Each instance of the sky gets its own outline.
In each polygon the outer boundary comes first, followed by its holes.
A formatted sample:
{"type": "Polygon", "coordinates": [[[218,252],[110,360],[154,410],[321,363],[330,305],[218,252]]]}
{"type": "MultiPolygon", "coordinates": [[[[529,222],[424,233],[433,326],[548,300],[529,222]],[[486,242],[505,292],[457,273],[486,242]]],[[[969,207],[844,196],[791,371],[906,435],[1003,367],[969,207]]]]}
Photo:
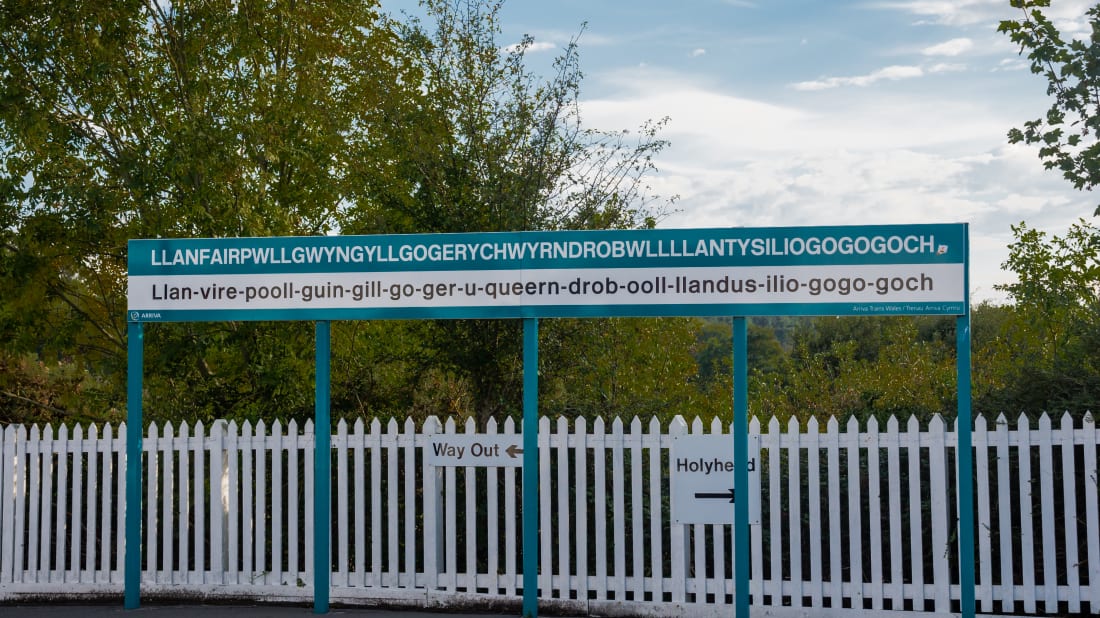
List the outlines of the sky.
{"type": "MultiPolygon", "coordinates": [[[[680,196],[660,227],[748,227],[969,222],[971,241],[971,300],[1007,302],[1008,296],[994,287],[1015,280],[1001,268],[1013,238],[1011,226],[1018,223],[1059,235],[1077,219],[1090,218],[1100,196],[1075,190],[1057,171],[1045,171],[1034,147],[1007,144],[1006,131],[1045,114],[1049,105],[1044,78],[1031,74],[1017,47],[995,29],[1002,19],[1016,19],[1020,12],[1002,0],[506,0],[501,13],[502,43],[516,43],[524,33],[534,37],[528,66],[547,63],[579,34],[582,125],[607,130],[636,129],[649,119],[669,118],[662,136],[672,144],[654,160],[659,170],[650,183],[658,194],[680,196]]],[[[1087,36],[1086,1],[1054,0],[1047,14],[1066,35],[1087,36]]]]}

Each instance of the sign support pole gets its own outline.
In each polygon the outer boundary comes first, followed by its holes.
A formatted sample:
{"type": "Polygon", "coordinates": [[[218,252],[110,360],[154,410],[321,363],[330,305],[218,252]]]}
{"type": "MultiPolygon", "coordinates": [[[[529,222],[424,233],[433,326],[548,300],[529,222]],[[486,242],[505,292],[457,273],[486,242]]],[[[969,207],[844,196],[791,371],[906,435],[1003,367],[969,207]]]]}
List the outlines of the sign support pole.
{"type": "Polygon", "coordinates": [[[957,420],[957,439],[956,460],[958,472],[959,544],[960,601],[960,613],[963,618],[975,617],[974,528],[972,440],[970,314],[957,316],[957,399],[958,403],[957,420]]]}
{"type": "Polygon", "coordinates": [[[538,611],[538,566],[539,550],[538,517],[539,513],[538,466],[538,318],[523,318],[523,453],[522,498],[523,598],[522,610],[524,618],[536,618],[538,611]]]}
{"type": "Polygon", "coordinates": [[[316,332],[315,355],[315,432],[314,499],[314,614],[328,614],[329,608],[331,565],[330,555],[331,513],[330,481],[331,453],[330,378],[330,321],[317,321],[315,327],[316,332]]]}
{"type": "Polygon", "coordinates": [[[143,325],[139,322],[128,322],[127,407],[125,523],[124,582],[124,609],[140,608],[141,546],[142,450],[143,413],[142,409],[143,379],[143,325]]]}
{"type": "Polygon", "coordinates": [[[734,487],[735,491],[734,508],[734,572],[735,618],[749,618],[749,560],[750,554],[748,512],[748,388],[747,327],[746,317],[733,317],[733,409],[734,487]]]}
{"type": "Polygon", "coordinates": [[[962,618],[974,618],[976,610],[975,599],[975,570],[973,480],[972,427],[971,319],[970,315],[969,226],[964,223],[963,246],[964,289],[963,310],[956,318],[957,398],[956,430],[957,434],[956,460],[958,501],[959,574],[960,590],[960,614],[962,618]]]}

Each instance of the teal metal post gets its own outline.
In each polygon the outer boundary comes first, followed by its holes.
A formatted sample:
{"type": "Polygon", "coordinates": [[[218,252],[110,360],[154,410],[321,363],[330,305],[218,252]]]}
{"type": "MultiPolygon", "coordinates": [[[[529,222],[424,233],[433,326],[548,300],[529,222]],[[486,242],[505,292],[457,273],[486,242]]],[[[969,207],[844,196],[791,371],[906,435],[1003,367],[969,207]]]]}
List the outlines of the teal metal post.
{"type": "Polygon", "coordinates": [[[748,373],[746,317],[733,317],[733,406],[734,478],[735,497],[734,506],[734,532],[736,552],[734,558],[735,618],[749,618],[749,561],[750,555],[748,509],[748,373]]]}
{"type": "Polygon", "coordinates": [[[539,512],[538,467],[538,318],[523,318],[523,474],[522,478],[523,580],[523,601],[522,610],[524,618],[536,618],[538,610],[538,568],[539,549],[538,518],[539,512]]]}
{"type": "Polygon", "coordinates": [[[957,317],[957,396],[958,400],[957,423],[957,449],[959,528],[960,611],[962,618],[973,618],[975,614],[975,583],[973,482],[971,384],[971,352],[970,317],[969,312],[957,317]]]}
{"type": "Polygon", "coordinates": [[[329,610],[331,567],[330,553],[331,515],[330,481],[331,443],[330,387],[330,321],[317,321],[316,326],[315,361],[315,434],[314,498],[314,614],[326,614],[329,610]]]}
{"type": "Polygon", "coordinates": [[[143,378],[143,325],[139,322],[128,322],[127,409],[126,470],[125,523],[124,584],[124,609],[138,609],[140,605],[141,551],[142,444],[143,413],[142,408],[143,378]]]}

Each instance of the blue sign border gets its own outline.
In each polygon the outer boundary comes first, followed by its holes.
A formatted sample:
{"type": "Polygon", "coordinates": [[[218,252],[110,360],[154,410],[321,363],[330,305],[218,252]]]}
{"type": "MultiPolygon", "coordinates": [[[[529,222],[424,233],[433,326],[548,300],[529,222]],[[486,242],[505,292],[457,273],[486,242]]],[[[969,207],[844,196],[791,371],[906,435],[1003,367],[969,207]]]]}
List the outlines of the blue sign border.
{"type": "Polygon", "coordinates": [[[633,305],[536,305],[508,307],[414,308],[339,308],[251,310],[134,310],[129,312],[128,322],[282,321],[350,320],[485,319],[618,317],[717,316],[742,315],[747,317],[768,316],[815,316],[830,315],[871,316],[902,315],[961,315],[967,312],[966,303],[953,301],[938,303],[850,303],[846,306],[838,303],[796,303],[633,305]]]}
{"type": "MultiPolygon", "coordinates": [[[[901,264],[940,264],[963,263],[966,258],[967,229],[965,224],[922,224],[910,225],[624,230],[498,232],[476,233],[240,238],[154,239],[130,239],[128,246],[128,271],[129,275],[245,274],[487,270],[675,267],[901,264]],[[886,253],[834,251],[830,254],[815,254],[807,248],[817,239],[868,239],[912,236],[934,238],[944,253],[886,253]],[[522,256],[487,259],[483,251],[470,256],[466,247],[482,247],[528,249],[544,243],[575,248],[619,244],[639,250],[640,254],[617,257],[582,256],[541,258],[526,251],[522,256]],[[422,247],[464,247],[459,259],[401,259],[402,252],[422,247]],[[305,249],[355,251],[361,261],[294,261],[306,257],[304,253],[294,253],[305,249]],[[699,254],[699,242],[712,247],[716,243],[737,249],[749,249],[742,255],[699,254]],[[212,263],[210,257],[232,251],[249,250],[250,254],[242,263],[212,263]],[[195,257],[204,249],[208,253],[202,263],[189,263],[183,257],[195,257]],[[257,259],[251,252],[260,251],[263,259],[257,259]]],[[[826,251],[835,248],[827,242],[826,251]]]]}
{"type": "MultiPolygon", "coordinates": [[[[129,241],[128,274],[132,277],[204,276],[281,274],[435,272],[442,274],[475,271],[535,271],[545,269],[570,269],[589,272],[599,269],[753,267],[958,264],[965,280],[969,250],[967,224],[918,224],[905,225],[573,231],[553,231],[392,235],[182,239],[141,239],[129,241]],[[907,248],[916,247],[918,238],[920,251],[896,251],[904,239],[907,248]]],[[[501,319],[543,317],[854,315],[959,315],[968,313],[968,291],[964,288],[959,296],[947,302],[875,302],[836,300],[825,302],[742,302],[716,303],[562,304],[533,302],[511,306],[411,307],[340,307],[189,309],[132,308],[126,315],[130,322],[406,319],[501,319]]]]}

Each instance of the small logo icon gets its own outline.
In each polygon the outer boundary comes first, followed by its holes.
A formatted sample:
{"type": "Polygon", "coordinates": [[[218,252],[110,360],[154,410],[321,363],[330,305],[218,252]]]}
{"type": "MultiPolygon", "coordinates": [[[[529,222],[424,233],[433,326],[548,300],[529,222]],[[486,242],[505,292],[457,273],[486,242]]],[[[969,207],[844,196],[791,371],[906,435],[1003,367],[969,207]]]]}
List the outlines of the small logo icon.
{"type": "Polygon", "coordinates": [[[948,251],[948,246],[946,245],[939,245],[938,249],[937,250],[937,255],[943,255],[947,253],[948,251]]]}
{"type": "Polygon", "coordinates": [[[130,317],[131,321],[138,321],[139,317],[139,312],[135,311],[131,311],[130,313],[130,317]]]}

